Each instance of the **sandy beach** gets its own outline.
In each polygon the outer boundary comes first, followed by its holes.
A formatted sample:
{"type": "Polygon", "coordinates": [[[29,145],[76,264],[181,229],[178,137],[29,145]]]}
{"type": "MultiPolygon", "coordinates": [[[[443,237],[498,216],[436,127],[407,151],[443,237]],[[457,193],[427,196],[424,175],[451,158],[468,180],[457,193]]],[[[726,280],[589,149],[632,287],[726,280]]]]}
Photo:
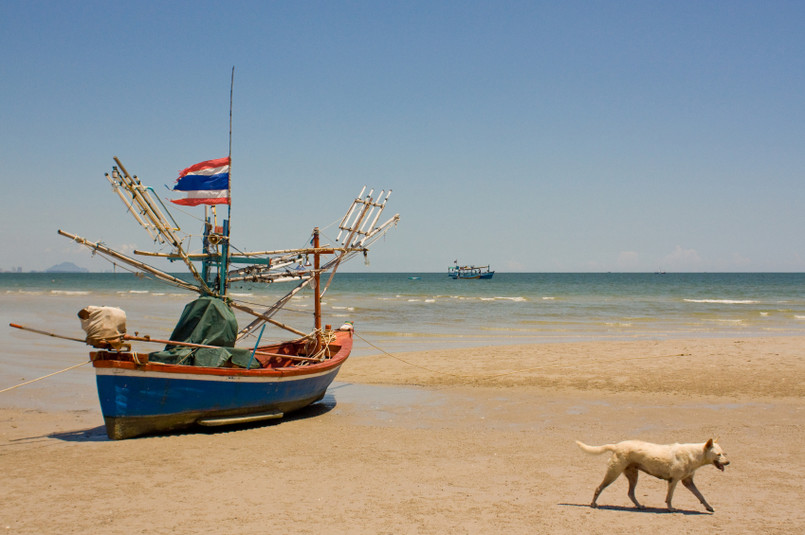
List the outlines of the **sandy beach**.
{"type": "MultiPolygon", "coordinates": [[[[87,366],[67,373],[44,385],[20,388],[0,399],[0,463],[4,478],[0,490],[0,528],[6,533],[487,533],[799,533],[805,529],[801,499],[805,493],[805,337],[784,337],[544,344],[374,355],[350,359],[323,401],[280,422],[216,431],[115,441],[107,440],[87,366]],[[717,437],[732,461],[723,474],[711,466],[698,470],[695,483],[716,511],[710,515],[681,484],[673,499],[680,512],[668,513],[664,505],[666,483],[642,474],[636,491],[646,510],[633,509],[622,477],[602,493],[597,510],[588,505],[604,473],[607,457],[582,454],[573,440],[598,445],[633,438],[661,443],[700,442],[717,437]],[[23,401],[32,394],[60,399],[66,386],[75,389],[76,404],[31,407],[23,401]]],[[[5,385],[19,378],[3,377],[5,385]]]]}

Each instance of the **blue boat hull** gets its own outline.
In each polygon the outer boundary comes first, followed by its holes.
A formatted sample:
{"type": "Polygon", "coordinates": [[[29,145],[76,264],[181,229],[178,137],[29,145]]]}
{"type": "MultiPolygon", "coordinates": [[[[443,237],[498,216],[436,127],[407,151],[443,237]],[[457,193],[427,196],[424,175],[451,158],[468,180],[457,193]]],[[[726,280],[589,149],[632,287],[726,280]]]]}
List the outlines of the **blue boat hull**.
{"type": "Polygon", "coordinates": [[[468,274],[458,273],[453,271],[447,274],[453,279],[491,279],[494,275],[495,271],[480,273],[474,273],[468,274]]]}
{"type": "Polygon", "coordinates": [[[285,413],[304,407],[321,399],[338,372],[337,368],[320,375],[300,378],[292,377],[270,382],[263,381],[249,382],[235,376],[226,376],[214,379],[179,377],[169,374],[123,370],[98,370],[96,377],[100,403],[109,437],[115,439],[128,438],[139,435],[184,429],[206,420],[254,415],[281,417],[285,413]]]}
{"type": "Polygon", "coordinates": [[[118,439],[185,429],[198,425],[216,425],[281,417],[286,413],[302,408],[321,399],[351,351],[351,337],[330,360],[309,365],[250,370],[234,368],[207,368],[150,363],[140,364],[129,355],[105,353],[93,355],[99,399],[109,438],[118,439]]]}

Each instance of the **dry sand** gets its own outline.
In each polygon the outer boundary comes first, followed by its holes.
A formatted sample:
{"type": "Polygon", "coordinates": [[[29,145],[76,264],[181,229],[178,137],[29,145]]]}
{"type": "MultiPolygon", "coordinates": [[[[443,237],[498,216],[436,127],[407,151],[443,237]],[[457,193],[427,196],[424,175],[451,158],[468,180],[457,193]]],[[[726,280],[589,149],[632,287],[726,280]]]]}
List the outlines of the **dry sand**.
{"type": "MultiPolygon", "coordinates": [[[[0,469],[0,529],[7,533],[522,533],[803,533],[805,524],[802,500],[805,495],[805,338],[768,338],[732,340],[714,339],[556,344],[481,348],[366,357],[349,360],[323,402],[282,421],[214,433],[195,433],[112,442],[106,439],[98,409],[62,411],[15,408],[11,398],[0,398],[0,469]],[[668,513],[664,504],[666,483],[642,474],[636,495],[648,508],[636,511],[627,497],[624,477],[602,492],[597,510],[588,505],[605,469],[606,456],[586,456],[573,444],[576,438],[593,445],[635,438],[656,442],[702,442],[716,436],[733,462],[723,473],[709,466],[697,471],[696,484],[716,511],[710,515],[681,484],[673,501],[682,512],[668,513]]],[[[87,367],[72,373],[92,374],[87,367]]]]}

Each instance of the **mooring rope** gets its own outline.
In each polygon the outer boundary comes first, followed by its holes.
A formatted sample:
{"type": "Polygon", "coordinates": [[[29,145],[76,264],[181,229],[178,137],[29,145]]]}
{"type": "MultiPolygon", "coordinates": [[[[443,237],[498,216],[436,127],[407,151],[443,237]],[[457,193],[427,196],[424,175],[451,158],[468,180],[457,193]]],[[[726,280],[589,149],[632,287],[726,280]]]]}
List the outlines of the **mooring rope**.
{"type": "MultiPolygon", "coordinates": [[[[384,350],[358,334],[354,333],[355,336],[359,338],[373,348],[391,358],[410,366],[434,373],[464,379],[471,379],[477,381],[494,379],[510,375],[528,372],[539,369],[552,368],[565,369],[578,366],[574,364],[561,365],[547,364],[511,371],[500,373],[493,375],[469,375],[457,374],[434,369],[407,361],[384,350]]],[[[610,363],[614,363],[638,360],[658,359],[663,358],[692,356],[689,352],[656,356],[652,356],[630,357],[608,361],[610,363]]]]}
{"type": "Polygon", "coordinates": [[[83,366],[91,362],[92,361],[88,361],[75,365],[69,367],[49,374],[32,380],[28,381],[0,390],[0,394],[17,388],[23,386],[42,380],[61,373],[83,366]]]}
{"type": "Polygon", "coordinates": [[[410,366],[438,374],[467,379],[468,378],[475,378],[478,376],[456,374],[433,369],[407,361],[388,352],[379,347],[353,331],[354,335],[372,347],[385,355],[410,366]]]}

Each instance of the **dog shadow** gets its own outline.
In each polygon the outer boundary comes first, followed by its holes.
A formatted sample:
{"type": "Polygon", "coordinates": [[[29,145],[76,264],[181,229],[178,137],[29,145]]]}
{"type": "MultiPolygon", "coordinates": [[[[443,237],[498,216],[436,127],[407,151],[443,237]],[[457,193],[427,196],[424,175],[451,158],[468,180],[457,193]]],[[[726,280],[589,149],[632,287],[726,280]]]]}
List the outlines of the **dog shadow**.
{"type": "Polygon", "coordinates": [[[695,510],[676,509],[670,511],[666,508],[650,507],[637,508],[632,506],[600,505],[596,507],[592,507],[588,504],[559,503],[560,506],[588,508],[602,510],[617,511],[646,514],[679,514],[687,516],[692,516],[709,515],[712,513],[695,510]]]}

